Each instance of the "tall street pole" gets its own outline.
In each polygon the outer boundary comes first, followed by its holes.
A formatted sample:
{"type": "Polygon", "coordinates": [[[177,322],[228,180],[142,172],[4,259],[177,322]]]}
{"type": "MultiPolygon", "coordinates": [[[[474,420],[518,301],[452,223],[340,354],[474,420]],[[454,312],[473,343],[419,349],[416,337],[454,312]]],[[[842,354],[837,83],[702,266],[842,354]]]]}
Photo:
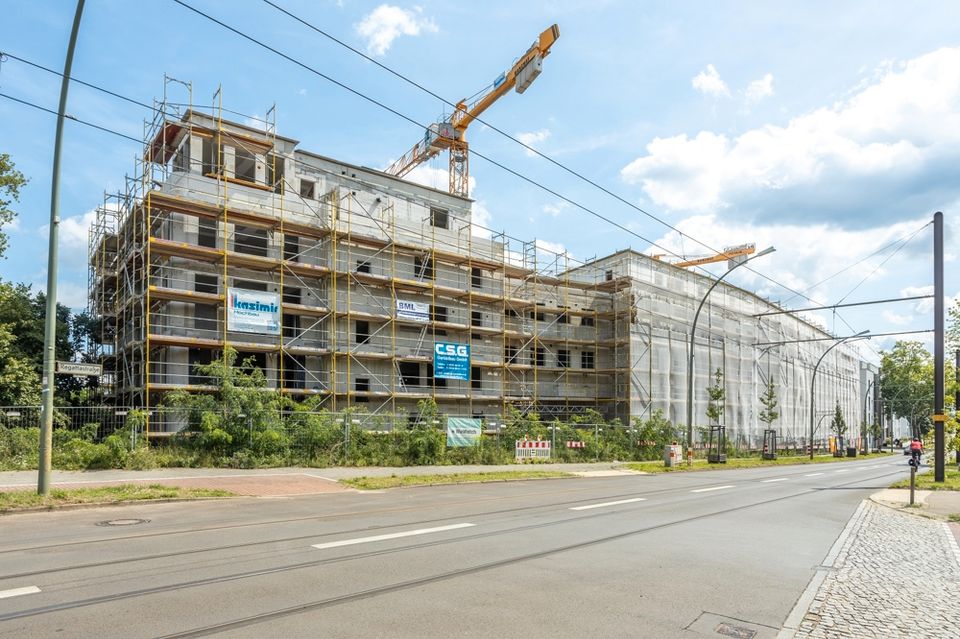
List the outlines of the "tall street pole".
{"type": "Polygon", "coordinates": [[[826,349],[817,362],[813,369],[811,382],[810,403],[810,450],[809,457],[812,461],[814,457],[814,447],[813,443],[814,437],[815,385],[817,371],[820,365],[827,354],[840,345],[848,341],[859,338],[865,338],[869,333],[869,329],[854,335],[839,339],[826,349]]]}
{"type": "Polygon", "coordinates": [[[752,260],[768,254],[774,252],[775,248],[771,246],[745,260],[737,262],[732,266],[710,286],[700,303],[695,313],[690,331],[687,377],[687,401],[686,405],[687,429],[687,463],[692,465],[693,455],[693,378],[694,362],[695,330],[702,309],[712,290],[734,270],[752,260]]]}
{"type": "MultiPolygon", "coordinates": [[[[960,420],[960,348],[957,348],[955,354],[955,418],[960,420]]],[[[955,452],[956,462],[960,466],[960,445],[955,452]]]]}
{"type": "Polygon", "coordinates": [[[934,482],[945,482],[945,477],[944,388],[945,345],[944,340],[944,285],[943,262],[943,213],[938,211],[934,215],[934,325],[935,333],[934,344],[935,348],[934,359],[934,402],[935,470],[934,482]]]}
{"type": "Polygon", "coordinates": [[[50,224],[49,229],[43,369],[42,380],[42,418],[39,451],[38,478],[38,494],[48,495],[51,470],[54,390],[55,386],[55,357],[57,313],[57,278],[59,215],[59,183],[62,137],[73,56],[85,0],[78,0],[64,64],[57,120],[52,172],[50,224]]]}

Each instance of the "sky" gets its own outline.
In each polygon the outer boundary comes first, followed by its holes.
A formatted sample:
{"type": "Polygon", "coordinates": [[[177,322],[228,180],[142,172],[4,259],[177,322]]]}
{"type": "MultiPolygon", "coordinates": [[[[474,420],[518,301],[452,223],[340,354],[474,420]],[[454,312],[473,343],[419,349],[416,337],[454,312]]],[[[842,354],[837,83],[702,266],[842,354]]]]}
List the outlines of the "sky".
{"type": "MultiPolygon", "coordinates": [[[[561,35],[543,64],[543,73],[524,94],[508,93],[466,133],[472,149],[521,175],[522,179],[474,154],[470,163],[474,219],[488,228],[587,260],[629,247],[642,252],[702,256],[725,246],[749,243],[778,249],[731,274],[732,283],[794,308],[931,294],[933,281],[932,215],[945,212],[947,308],[960,296],[957,264],[960,197],[960,3],[945,1],[674,2],[584,1],[382,3],[347,0],[271,0],[281,8],[453,103],[487,88],[550,24],[558,23],[561,35]],[[569,173],[516,143],[518,139],[573,171],[569,173]]],[[[224,107],[256,119],[275,105],[277,133],[299,140],[301,148],[362,166],[384,168],[422,137],[422,128],[450,111],[443,102],[261,1],[182,0],[302,64],[293,63],[170,0],[87,0],[75,55],[73,77],[148,104],[164,96],[164,74],[192,85],[166,84],[168,100],[208,105],[221,87],[224,107]],[[374,99],[404,118],[358,95],[374,99]]],[[[141,146],[132,141],[68,121],[64,139],[61,205],[59,300],[74,308],[86,307],[86,230],[105,192],[121,191],[141,146]]],[[[0,278],[45,287],[54,116],[0,96],[0,147],[27,177],[0,278]]],[[[0,30],[0,93],[56,110],[61,79],[9,56],[61,71],[75,5],[67,0],[6,0],[0,30]]],[[[838,335],[932,329],[932,299],[807,313],[807,317],[838,335]]],[[[74,83],[66,113],[140,140],[150,110],[74,83]]],[[[417,169],[411,177],[444,189],[448,161],[442,156],[417,169]]],[[[877,337],[860,347],[868,360],[892,346],[897,337],[877,337]]],[[[904,336],[932,346],[932,334],[904,336]]]]}

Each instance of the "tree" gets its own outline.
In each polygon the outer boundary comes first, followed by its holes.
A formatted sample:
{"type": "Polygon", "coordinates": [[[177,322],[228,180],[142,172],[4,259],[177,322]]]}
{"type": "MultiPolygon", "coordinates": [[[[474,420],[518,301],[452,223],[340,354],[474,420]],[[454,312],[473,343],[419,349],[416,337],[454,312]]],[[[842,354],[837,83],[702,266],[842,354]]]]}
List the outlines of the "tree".
{"type": "Polygon", "coordinates": [[[843,412],[838,401],[835,407],[834,415],[831,421],[831,430],[837,438],[843,438],[847,432],[847,427],[843,413],[843,412]]]}
{"type": "Polygon", "coordinates": [[[931,418],[933,397],[934,367],[933,358],[920,342],[912,341],[897,341],[891,351],[883,353],[881,359],[881,392],[885,402],[885,415],[908,419],[910,423],[911,432],[923,437],[932,426],[931,418]]]}
{"type": "Polygon", "coordinates": [[[953,306],[948,310],[948,314],[946,332],[946,342],[948,351],[954,352],[960,348],[960,295],[954,301],[953,306]]]}
{"type": "Polygon", "coordinates": [[[764,393],[759,399],[763,408],[759,415],[759,420],[765,423],[769,429],[773,421],[777,420],[779,416],[778,407],[778,401],[776,393],[776,389],[772,380],[769,380],[764,393]]]}
{"type": "Polygon", "coordinates": [[[8,242],[7,234],[2,231],[4,226],[9,226],[14,220],[17,214],[9,206],[14,202],[19,202],[20,190],[28,181],[22,173],[16,169],[8,154],[2,153],[0,157],[0,258],[4,257],[8,242]]]}
{"type": "Polygon", "coordinates": [[[715,372],[715,383],[707,389],[709,400],[706,415],[714,423],[719,424],[724,412],[725,391],[723,383],[723,373],[719,367],[715,372]]]}
{"type": "MultiPolygon", "coordinates": [[[[29,366],[38,376],[42,372],[43,360],[45,297],[44,293],[34,293],[28,285],[0,282],[0,326],[7,326],[13,338],[7,346],[9,356],[16,357],[29,366]]],[[[69,307],[57,304],[57,336],[54,356],[59,360],[72,360],[78,356],[85,361],[92,359],[86,354],[90,340],[89,334],[91,322],[86,314],[73,315],[69,307]]],[[[85,389],[96,385],[96,379],[61,375],[56,378],[58,403],[75,404],[88,395],[85,389]]]]}
{"type": "Polygon", "coordinates": [[[15,338],[9,325],[0,324],[0,406],[14,406],[35,405],[39,404],[41,399],[40,384],[40,376],[28,359],[17,354],[13,346],[15,338]]]}

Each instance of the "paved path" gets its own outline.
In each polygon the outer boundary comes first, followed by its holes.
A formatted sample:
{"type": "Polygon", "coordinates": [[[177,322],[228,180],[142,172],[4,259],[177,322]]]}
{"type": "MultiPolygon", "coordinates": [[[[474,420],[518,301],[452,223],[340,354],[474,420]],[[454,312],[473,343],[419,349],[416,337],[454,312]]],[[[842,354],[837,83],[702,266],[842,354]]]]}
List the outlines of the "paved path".
{"type": "Polygon", "coordinates": [[[955,526],[893,509],[865,500],[850,521],[785,624],[780,638],[827,639],[842,637],[869,638],[939,638],[960,637],[960,551],[957,543],[955,526]],[[923,611],[920,616],[913,615],[910,611],[923,611]]]}

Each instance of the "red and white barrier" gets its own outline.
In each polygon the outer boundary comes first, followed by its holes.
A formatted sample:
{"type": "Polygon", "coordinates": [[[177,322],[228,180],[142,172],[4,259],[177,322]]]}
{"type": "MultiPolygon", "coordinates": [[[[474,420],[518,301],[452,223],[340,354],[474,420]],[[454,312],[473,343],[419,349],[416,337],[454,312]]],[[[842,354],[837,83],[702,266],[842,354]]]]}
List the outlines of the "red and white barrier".
{"type": "Polygon", "coordinates": [[[526,440],[517,440],[515,443],[515,457],[517,460],[534,459],[551,459],[551,442],[539,440],[534,441],[526,440]]]}

